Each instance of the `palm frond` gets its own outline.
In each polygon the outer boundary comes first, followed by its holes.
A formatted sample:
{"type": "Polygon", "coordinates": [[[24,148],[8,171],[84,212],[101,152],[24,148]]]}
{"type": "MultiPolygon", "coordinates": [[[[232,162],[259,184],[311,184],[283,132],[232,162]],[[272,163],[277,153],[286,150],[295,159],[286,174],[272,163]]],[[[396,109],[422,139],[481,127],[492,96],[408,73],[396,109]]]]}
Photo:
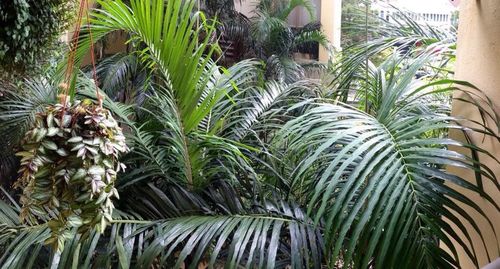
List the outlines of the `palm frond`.
{"type": "Polygon", "coordinates": [[[388,66],[374,73],[373,80],[368,86],[369,114],[346,105],[321,104],[285,125],[277,141],[287,144],[289,161],[296,164],[291,185],[292,191],[307,201],[309,214],[313,214],[316,222],[325,221],[325,227],[331,227],[325,234],[327,249],[331,249],[330,264],[335,264],[339,259],[363,269],[370,264],[386,268],[406,268],[410,266],[417,268],[453,268],[459,265],[456,242],[467,254],[469,259],[477,265],[477,257],[470,233],[464,227],[470,224],[485,243],[477,224],[479,220],[463,209],[463,205],[475,212],[494,229],[489,215],[457,189],[466,189],[479,195],[498,209],[499,205],[482,189],[481,180],[490,181],[500,192],[500,187],[492,169],[480,163],[476,153],[471,157],[461,154],[457,148],[492,155],[470,143],[463,143],[452,139],[429,135],[449,130],[457,130],[464,133],[475,132],[489,136],[500,141],[495,127],[486,125],[488,121],[496,123],[500,122],[497,114],[487,112],[479,102],[469,102],[480,110],[483,120],[479,122],[449,116],[449,110],[434,107],[425,101],[428,97],[459,90],[458,86],[472,87],[474,99],[486,104],[493,104],[472,85],[461,81],[438,80],[426,85],[415,78],[415,74],[429,60],[429,56],[418,58],[399,72],[399,58],[388,60],[388,66]],[[460,175],[449,172],[446,167],[468,168],[476,173],[477,183],[471,183],[460,175]],[[448,253],[441,249],[439,243],[444,245],[452,251],[448,253]],[[459,231],[466,235],[466,240],[457,235],[459,231]],[[466,127],[468,122],[478,127],[466,127]],[[451,228],[450,223],[456,225],[458,230],[451,228]]]}
{"type": "Polygon", "coordinates": [[[0,177],[6,179],[3,184],[8,185],[12,176],[17,172],[18,160],[14,155],[16,148],[19,144],[25,133],[34,122],[36,113],[42,111],[48,105],[56,102],[57,88],[49,81],[45,79],[34,79],[36,80],[26,81],[21,88],[11,89],[13,90],[5,89],[4,95],[0,101],[0,135],[4,138],[0,140],[0,177]]]}
{"type": "Polygon", "coordinates": [[[313,83],[305,81],[298,82],[288,85],[282,85],[276,82],[270,81],[263,88],[257,87],[253,88],[249,88],[235,95],[231,100],[237,105],[231,105],[223,102],[215,111],[217,115],[226,115],[223,120],[222,135],[237,141],[241,140],[249,134],[254,134],[258,136],[259,133],[270,133],[272,129],[277,130],[286,121],[288,110],[290,106],[301,102],[307,99],[316,97],[315,88],[318,86],[313,83]]]}
{"type": "MultiPolygon", "coordinates": [[[[195,1],[171,1],[167,2],[159,0],[132,0],[129,6],[121,1],[100,1],[101,8],[92,13],[92,25],[93,41],[98,41],[110,32],[121,30],[131,35],[131,42],[137,46],[142,44],[146,47],[138,49],[141,58],[149,68],[155,70],[164,79],[168,79],[172,85],[171,89],[174,96],[177,108],[182,118],[184,131],[189,134],[208,113],[211,105],[224,94],[221,90],[210,93],[216,98],[199,101],[206,89],[199,86],[211,76],[205,70],[210,64],[210,56],[219,47],[209,46],[214,29],[214,23],[209,24],[202,13],[192,13],[195,1]],[[200,36],[204,36],[203,40],[199,40],[200,36]]],[[[77,52],[77,60],[81,60],[90,46],[91,40],[87,32],[83,32],[77,52]]]]}
{"type": "Polygon", "coordinates": [[[123,53],[119,53],[103,59],[97,66],[97,75],[100,82],[100,87],[105,90],[107,95],[112,97],[116,100],[126,103],[136,103],[140,106],[144,100],[145,91],[150,88],[149,77],[145,69],[140,60],[135,53],[127,54],[123,53]]]}
{"type": "Polygon", "coordinates": [[[376,118],[351,108],[337,105],[322,105],[289,124],[286,133],[293,138],[289,143],[290,154],[300,156],[294,186],[308,190],[309,212],[319,221],[324,218],[326,227],[331,227],[325,234],[331,254],[331,263],[337,262],[340,254],[345,263],[353,262],[363,268],[374,260],[377,266],[405,268],[411,264],[417,268],[441,267],[452,268],[459,265],[456,247],[451,241],[456,240],[473,262],[478,263],[470,236],[463,225],[472,225],[481,236],[476,219],[462,209],[462,204],[475,211],[494,228],[489,217],[471,200],[455,189],[459,187],[478,193],[498,209],[497,203],[476,185],[457,175],[444,171],[443,165],[462,167],[475,170],[498,187],[496,178],[489,168],[477,167],[477,162],[469,157],[438,145],[454,145],[468,149],[474,146],[447,139],[434,140],[435,144],[430,144],[424,134],[437,128],[452,128],[462,130],[467,128],[448,122],[453,118],[436,115],[376,118]],[[462,240],[446,221],[451,221],[467,236],[468,242],[462,240]],[[441,250],[438,241],[450,248],[453,257],[441,250]],[[310,176],[311,169],[321,171],[318,177],[310,176]],[[462,217],[465,221],[459,221],[456,216],[462,217]],[[308,143],[304,145],[304,137],[308,143]]]}
{"type": "Polygon", "coordinates": [[[197,268],[201,263],[211,267],[223,265],[229,268],[237,268],[241,266],[253,267],[282,268],[289,264],[297,268],[308,267],[320,268],[323,247],[319,232],[299,207],[281,202],[275,203],[264,203],[263,212],[248,213],[226,216],[198,216],[178,217],[166,220],[148,221],[130,219],[116,220],[107,234],[91,233],[86,237],[77,234],[65,243],[63,251],[52,255],[41,255],[47,251],[42,242],[49,236],[49,230],[47,226],[9,228],[11,233],[9,239],[5,240],[6,232],[2,230],[3,239],[0,243],[0,250],[4,245],[7,251],[0,258],[2,268],[28,268],[48,266],[56,268],[91,268],[95,265],[103,267],[118,266],[122,268],[148,268],[152,266],[164,266],[197,268]]]}
{"type": "Polygon", "coordinates": [[[2,112],[0,116],[1,126],[1,135],[7,139],[2,141],[8,141],[13,144],[17,144],[22,136],[26,131],[33,121],[36,113],[41,111],[48,105],[53,103],[56,101],[57,89],[53,84],[45,79],[37,79],[30,81],[25,81],[25,89],[6,91],[4,99],[0,101],[0,108],[2,112]]]}
{"type": "MultiPolygon", "coordinates": [[[[256,48],[260,58],[265,55],[268,56],[274,53],[276,48],[283,45],[286,47],[287,43],[285,42],[291,40],[292,33],[288,28],[285,21],[281,20],[280,18],[274,17],[270,14],[264,11],[259,11],[256,16],[252,18],[252,27],[251,29],[253,38],[256,42],[258,47],[256,48]]],[[[286,48],[283,53],[286,54],[286,48]]]]}
{"type": "Polygon", "coordinates": [[[385,53],[391,55],[395,53],[403,56],[408,59],[416,58],[422,55],[428,56],[429,54],[433,54],[433,61],[427,61],[428,68],[431,73],[436,74],[440,79],[445,77],[452,72],[446,68],[450,60],[454,58],[456,43],[456,33],[437,29],[429,25],[423,25],[415,21],[412,15],[401,10],[395,9],[390,20],[387,20],[376,17],[372,18],[377,24],[365,26],[364,19],[362,25],[358,20],[344,27],[349,30],[356,31],[363,31],[368,30],[371,36],[376,36],[371,41],[355,44],[343,50],[343,55],[330,65],[330,69],[331,77],[327,78],[328,84],[336,89],[331,93],[333,97],[341,97],[342,101],[346,102],[351,89],[356,88],[360,83],[365,83],[366,75],[366,63],[368,60],[370,69],[371,61],[377,60],[380,61],[377,57],[385,53]]]}

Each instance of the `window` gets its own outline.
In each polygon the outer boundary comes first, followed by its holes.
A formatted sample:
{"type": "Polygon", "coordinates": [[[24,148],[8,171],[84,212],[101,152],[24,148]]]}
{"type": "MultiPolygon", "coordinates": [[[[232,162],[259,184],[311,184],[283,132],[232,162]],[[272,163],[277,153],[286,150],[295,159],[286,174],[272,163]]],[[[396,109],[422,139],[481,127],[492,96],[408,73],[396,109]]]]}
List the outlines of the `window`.
{"type": "Polygon", "coordinates": [[[384,11],[382,11],[384,10],[380,11],[380,17],[383,18],[384,18],[384,11]]]}

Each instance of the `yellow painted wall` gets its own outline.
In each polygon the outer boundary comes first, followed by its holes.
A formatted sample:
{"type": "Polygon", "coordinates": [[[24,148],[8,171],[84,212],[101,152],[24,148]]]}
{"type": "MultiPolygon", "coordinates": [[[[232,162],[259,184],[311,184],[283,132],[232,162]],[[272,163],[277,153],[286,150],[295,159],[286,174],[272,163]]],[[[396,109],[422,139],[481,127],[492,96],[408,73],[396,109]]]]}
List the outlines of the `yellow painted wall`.
{"type": "MultiPolygon", "coordinates": [[[[468,81],[480,88],[494,103],[496,112],[500,114],[500,0],[461,0],[459,31],[457,52],[456,79],[468,81]]],[[[499,240],[495,238],[493,231],[485,221],[477,214],[473,214],[474,218],[479,221],[481,230],[486,239],[487,247],[493,260],[499,256],[498,250],[499,240]]],[[[491,219],[498,235],[500,236],[500,212],[481,198],[468,192],[460,190],[479,205],[491,219]]],[[[452,114],[476,120],[480,120],[479,112],[470,105],[454,100],[452,114]]],[[[483,135],[473,135],[474,142],[486,148],[500,160],[500,142],[488,136],[483,143],[483,135]]],[[[487,264],[486,252],[482,245],[478,235],[473,232],[472,227],[468,227],[477,249],[481,267],[487,264]]],[[[481,161],[487,164],[494,172],[500,179],[500,165],[487,156],[481,155],[481,161]]],[[[485,182],[485,190],[500,204],[500,193],[492,183],[485,182]]],[[[461,268],[474,268],[463,251],[460,251],[461,263],[461,268]]],[[[456,171],[471,181],[476,182],[473,174],[466,171],[456,171]]],[[[461,134],[453,133],[454,138],[461,138],[461,134]]],[[[456,93],[454,97],[463,97],[463,94],[456,93]]],[[[492,121],[490,126],[494,126],[492,121]]],[[[465,210],[473,211],[467,208],[465,210]]]]}
{"type": "MultiPolygon", "coordinates": [[[[321,4],[321,20],[322,28],[331,43],[332,47],[337,51],[341,49],[340,45],[341,35],[341,28],[342,0],[323,0],[321,4]]],[[[327,62],[331,56],[330,51],[320,46],[319,59],[320,62],[327,62]]]]}
{"type": "MultiPolygon", "coordinates": [[[[107,37],[105,41],[105,49],[103,49],[101,45],[96,45],[96,59],[100,58],[103,54],[114,54],[126,51],[127,47],[126,42],[128,38],[126,34],[122,32],[114,32],[107,37]]],[[[63,42],[69,43],[73,35],[74,29],[70,29],[61,36],[60,41],[63,42]]],[[[90,52],[82,59],[81,66],[86,66],[91,64],[91,57],[90,52]]],[[[95,0],[89,0],[88,3],[89,7],[91,8],[95,7],[95,0]]],[[[84,13],[82,20],[85,21],[86,13],[84,13]]],[[[74,23],[76,25],[76,17],[74,23]]],[[[71,27],[74,28],[74,25],[71,27]]]]}
{"type": "Polygon", "coordinates": [[[250,18],[251,17],[255,14],[253,14],[257,0],[244,0],[238,1],[240,0],[235,0],[235,9],[239,12],[250,18]]]}

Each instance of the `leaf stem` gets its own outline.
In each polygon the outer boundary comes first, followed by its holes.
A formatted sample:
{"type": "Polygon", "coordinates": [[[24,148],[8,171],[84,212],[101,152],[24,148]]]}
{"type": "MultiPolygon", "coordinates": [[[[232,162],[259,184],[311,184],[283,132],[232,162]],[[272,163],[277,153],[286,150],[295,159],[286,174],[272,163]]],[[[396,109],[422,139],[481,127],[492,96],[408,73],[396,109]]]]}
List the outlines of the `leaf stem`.
{"type": "Polygon", "coordinates": [[[116,224],[151,224],[152,222],[153,221],[139,220],[113,220],[109,223],[116,224]]]}

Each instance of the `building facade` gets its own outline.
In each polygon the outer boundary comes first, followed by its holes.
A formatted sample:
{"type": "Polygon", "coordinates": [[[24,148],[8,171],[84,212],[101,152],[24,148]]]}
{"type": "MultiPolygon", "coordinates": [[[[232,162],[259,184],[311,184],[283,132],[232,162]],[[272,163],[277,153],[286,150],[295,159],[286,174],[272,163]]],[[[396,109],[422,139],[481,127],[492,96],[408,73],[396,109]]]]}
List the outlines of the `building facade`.
{"type": "Polygon", "coordinates": [[[386,20],[390,21],[392,20],[391,15],[395,15],[394,13],[404,12],[414,20],[419,23],[427,24],[436,27],[448,28],[452,26],[453,13],[456,11],[456,7],[448,0],[421,0],[417,1],[407,0],[372,0],[371,7],[377,16],[386,20]]]}

